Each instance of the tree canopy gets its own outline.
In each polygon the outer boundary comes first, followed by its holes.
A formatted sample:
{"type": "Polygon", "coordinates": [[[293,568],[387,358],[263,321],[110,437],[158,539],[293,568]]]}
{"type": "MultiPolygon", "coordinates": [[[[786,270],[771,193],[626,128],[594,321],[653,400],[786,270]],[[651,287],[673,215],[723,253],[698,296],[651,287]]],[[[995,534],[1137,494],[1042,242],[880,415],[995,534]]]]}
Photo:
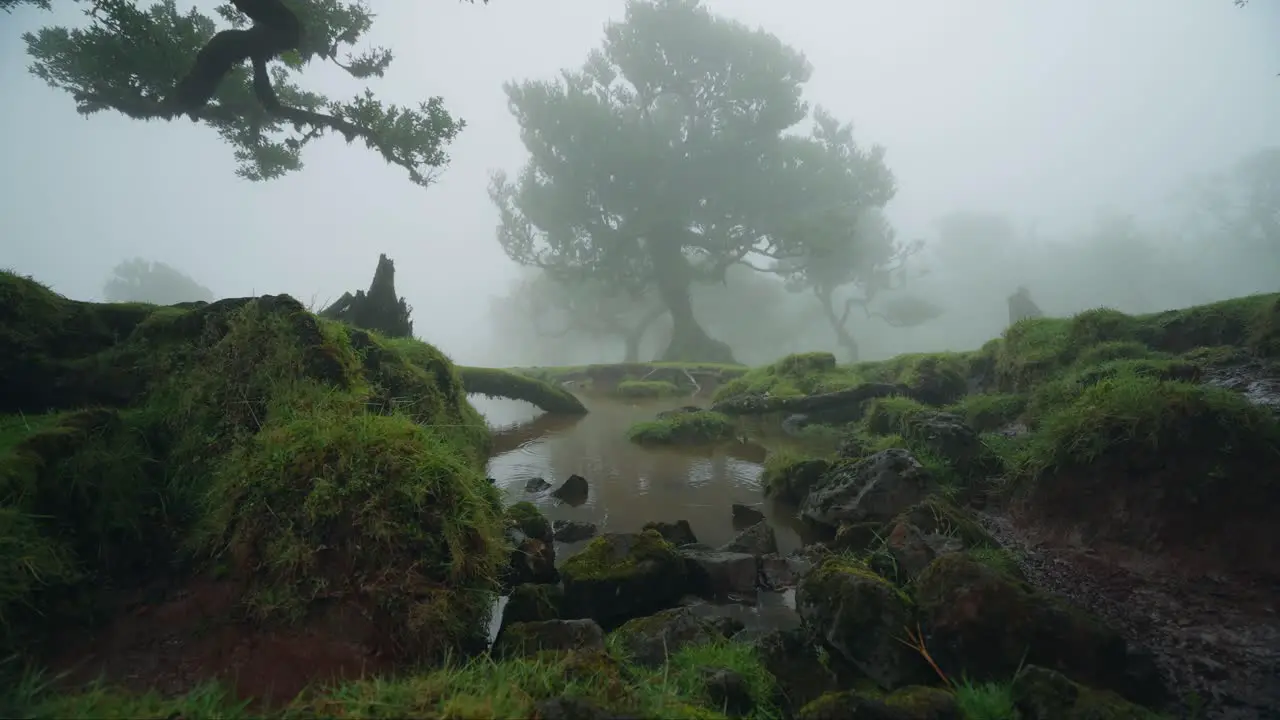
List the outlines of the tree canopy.
{"type": "Polygon", "coordinates": [[[134,258],[119,263],[103,286],[104,298],[109,302],[142,302],[164,305],[198,301],[211,302],[214,298],[213,292],[182,272],[162,262],[134,258]]]}
{"type": "Polygon", "coordinates": [[[510,258],[566,278],[590,276],[638,295],[654,288],[671,313],[674,328],[665,359],[732,361],[728,347],[710,338],[695,319],[688,291],[693,281],[722,279],[726,268],[753,253],[779,257],[786,252],[783,228],[800,206],[806,189],[804,140],[783,134],[805,118],[809,108],[800,96],[812,70],[804,56],[772,35],[711,14],[696,0],[631,0],[621,21],[608,24],[603,44],[578,71],[564,71],[558,80],[510,83],[504,88],[531,158],[514,180],[496,172],[490,193],[500,212],[499,239],[510,258]]]}
{"type": "MultiPolygon", "coordinates": [[[[135,119],[173,119],[184,114],[215,129],[233,147],[239,176],[250,180],[270,180],[302,168],[302,148],[330,131],[350,142],[359,139],[391,163],[404,169],[414,183],[426,186],[449,160],[445,148],[464,127],[464,122],[450,115],[440,97],[433,97],[413,108],[383,103],[368,89],[349,100],[336,100],[304,89],[297,82],[310,61],[331,61],[356,78],[381,77],[393,61],[392,51],[378,46],[359,53],[353,50],[373,24],[373,17],[365,3],[334,0],[232,0],[216,7],[217,19],[194,9],[181,13],[173,0],[163,0],[144,8],[132,0],[84,0],[85,12],[91,21],[84,29],[52,26],[24,35],[34,74],[53,87],[69,92],[83,115],[111,109],[135,119]]],[[[49,0],[0,0],[0,10],[27,4],[49,9],[49,0]]]]}

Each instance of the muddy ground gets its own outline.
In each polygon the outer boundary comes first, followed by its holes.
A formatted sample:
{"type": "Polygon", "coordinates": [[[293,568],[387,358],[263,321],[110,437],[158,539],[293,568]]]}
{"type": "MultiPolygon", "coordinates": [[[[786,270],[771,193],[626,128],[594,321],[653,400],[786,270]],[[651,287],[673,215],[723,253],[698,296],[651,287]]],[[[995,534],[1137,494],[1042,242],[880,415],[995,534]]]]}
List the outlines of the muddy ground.
{"type": "Polygon", "coordinates": [[[1070,539],[1052,538],[1018,526],[1006,516],[984,513],[980,518],[989,532],[1020,557],[1019,563],[1031,582],[1107,619],[1126,635],[1126,639],[1151,651],[1175,699],[1193,709],[1185,717],[1230,720],[1274,720],[1280,717],[1280,581],[1193,572],[1129,552],[1111,548],[1087,547],[1070,539]]]}

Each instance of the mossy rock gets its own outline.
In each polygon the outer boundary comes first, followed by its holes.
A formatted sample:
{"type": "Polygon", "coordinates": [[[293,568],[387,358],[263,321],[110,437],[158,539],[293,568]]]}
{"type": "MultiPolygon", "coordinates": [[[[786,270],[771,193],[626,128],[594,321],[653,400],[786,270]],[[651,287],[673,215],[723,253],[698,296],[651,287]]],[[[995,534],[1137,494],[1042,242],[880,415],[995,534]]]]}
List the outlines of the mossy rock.
{"type": "Polygon", "coordinates": [[[513,588],[503,611],[503,625],[516,622],[530,622],[563,619],[564,595],[563,588],[557,584],[542,584],[526,583],[518,585],[513,588]]]}
{"type": "Polygon", "coordinates": [[[625,380],[617,384],[612,393],[618,397],[632,399],[652,399],[677,396],[687,394],[672,382],[660,380],[625,380]]]}
{"type": "Polygon", "coordinates": [[[893,688],[908,684],[922,675],[921,658],[899,640],[904,628],[911,625],[912,603],[905,593],[874,571],[863,561],[847,555],[833,555],[825,558],[812,570],[803,577],[796,593],[796,607],[805,624],[814,629],[828,646],[883,688],[893,688]]]}
{"type": "Polygon", "coordinates": [[[490,591],[506,553],[500,498],[482,473],[490,440],[483,420],[469,403],[454,367],[438,350],[412,340],[394,341],[317,318],[288,296],[232,299],[170,307],[96,305],[65,300],[33,282],[6,273],[0,276],[0,307],[24,309],[25,316],[2,318],[5,378],[45,379],[58,393],[26,399],[46,407],[71,404],[68,414],[23,420],[21,433],[6,425],[0,444],[0,511],[42,564],[18,563],[15,576],[0,584],[5,613],[15,606],[41,607],[52,626],[75,620],[74,608],[108,597],[101,592],[172,581],[174,568],[231,573],[247,590],[237,606],[249,619],[272,624],[307,620],[333,606],[335,597],[361,608],[380,630],[376,649],[418,657],[437,656],[483,636],[490,591]],[[117,411],[93,409],[93,398],[109,396],[117,411]],[[44,591],[76,587],[55,603],[44,591]]]}
{"type": "Polygon", "coordinates": [[[459,377],[467,392],[486,396],[513,399],[526,401],[547,412],[557,414],[585,414],[587,410],[580,400],[567,390],[538,378],[512,371],[494,368],[464,367],[458,367],[459,377]]]}
{"type": "Polygon", "coordinates": [[[784,451],[772,453],[766,458],[761,479],[764,495],[776,497],[790,503],[797,504],[801,503],[808,493],[831,467],[831,462],[825,459],[807,457],[784,451]]]}
{"type": "Polygon", "coordinates": [[[1012,683],[1011,692],[1015,707],[1022,720],[1159,720],[1162,716],[1127,700],[1113,692],[1096,690],[1077,684],[1057,671],[1032,665],[1020,670],[1012,683]]]}
{"type": "Polygon", "coordinates": [[[706,445],[735,439],[735,425],[729,417],[721,413],[709,411],[697,411],[676,413],[660,419],[633,424],[628,431],[628,438],[633,442],[643,445],[706,445]]]}
{"type": "Polygon", "coordinates": [[[551,523],[532,502],[522,501],[509,506],[506,510],[507,522],[528,537],[536,539],[546,543],[554,542],[554,537],[551,523]]]}
{"type": "Polygon", "coordinates": [[[566,610],[571,617],[591,617],[608,629],[633,618],[648,615],[674,605],[692,587],[685,563],[674,547],[652,529],[641,533],[629,534],[606,533],[590,541],[582,551],[566,560],[560,570],[564,585],[566,610]]]}
{"type": "Polygon", "coordinates": [[[969,426],[980,432],[997,430],[1017,421],[1026,409],[1028,404],[1028,399],[1025,395],[1006,393],[984,393],[967,396],[946,409],[962,418],[969,426]]]}

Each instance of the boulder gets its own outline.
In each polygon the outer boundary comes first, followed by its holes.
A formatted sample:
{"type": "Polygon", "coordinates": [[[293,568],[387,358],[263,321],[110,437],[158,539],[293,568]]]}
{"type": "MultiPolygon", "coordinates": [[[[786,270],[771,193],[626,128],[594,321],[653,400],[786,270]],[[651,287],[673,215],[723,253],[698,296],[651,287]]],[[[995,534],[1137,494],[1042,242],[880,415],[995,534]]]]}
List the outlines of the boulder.
{"type": "Polygon", "coordinates": [[[756,592],[759,570],[757,557],[749,553],[716,551],[706,550],[693,545],[679,548],[679,553],[685,560],[690,572],[692,590],[700,595],[716,598],[723,598],[731,594],[747,594],[756,592]]]}
{"type": "Polygon", "coordinates": [[[869,678],[885,689],[895,689],[922,677],[924,668],[923,659],[900,640],[913,622],[910,601],[902,591],[863,564],[848,557],[830,556],[802,578],[796,594],[796,607],[803,621],[830,647],[869,678]]]}
{"type": "Polygon", "coordinates": [[[659,666],[684,647],[718,640],[724,637],[717,625],[698,616],[687,606],[661,611],[651,616],[631,619],[613,632],[613,636],[633,662],[646,666],[659,666]]]}
{"type": "Polygon", "coordinates": [[[1095,718],[1123,718],[1127,720],[1156,720],[1161,716],[1126,700],[1114,692],[1094,690],[1077,684],[1062,674],[1042,667],[1032,665],[1023,668],[1014,679],[1012,689],[1013,700],[1021,720],[1089,720],[1095,718]]]}
{"type": "Polygon", "coordinates": [[[744,553],[759,556],[777,552],[778,548],[775,532],[767,522],[761,521],[742,531],[731,541],[720,548],[721,552],[744,553]]]}
{"type": "Polygon", "coordinates": [[[673,523],[665,522],[650,522],[645,524],[642,529],[655,531],[668,542],[678,546],[693,544],[698,542],[697,538],[687,520],[678,520],[673,523]]]}
{"type": "Polygon", "coordinates": [[[531,493],[541,492],[551,487],[551,484],[541,477],[535,477],[527,480],[525,484],[525,491],[531,493]]]}
{"type": "Polygon", "coordinates": [[[585,541],[595,536],[598,532],[597,526],[591,522],[556,520],[553,524],[554,539],[559,542],[570,543],[585,541]]]}
{"type": "Polygon", "coordinates": [[[605,652],[604,632],[598,624],[588,619],[571,620],[551,620],[535,622],[513,623],[505,628],[495,644],[493,653],[499,657],[530,656],[543,651],[567,651],[580,650],[605,652]]]}
{"type": "Polygon", "coordinates": [[[586,479],[579,475],[573,474],[559,487],[552,491],[552,496],[570,505],[576,506],[585,503],[589,495],[589,486],[586,479]]]}
{"type": "Polygon", "coordinates": [[[741,529],[749,527],[765,520],[765,515],[760,511],[752,507],[737,503],[731,505],[732,515],[732,521],[734,529],[741,529]]]}
{"type": "Polygon", "coordinates": [[[842,524],[870,521],[886,522],[913,505],[924,500],[938,488],[930,474],[907,450],[895,448],[879,452],[853,464],[839,465],[825,475],[818,486],[811,490],[801,506],[801,516],[810,522],[834,528],[842,524]]]}
{"type": "Polygon", "coordinates": [[[606,533],[594,539],[579,553],[566,560],[561,570],[564,585],[566,614],[571,617],[592,618],[606,627],[616,626],[632,618],[647,615],[675,605],[690,588],[690,579],[683,559],[672,545],[655,531],[649,530],[641,533],[606,533]]]}
{"type": "Polygon", "coordinates": [[[502,624],[504,628],[511,624],[543,621],[563,618],[564,591],[559,584],[540,584],[528,583],[515,586],[508,597],[508,601],[503,609],[502,624]]]}

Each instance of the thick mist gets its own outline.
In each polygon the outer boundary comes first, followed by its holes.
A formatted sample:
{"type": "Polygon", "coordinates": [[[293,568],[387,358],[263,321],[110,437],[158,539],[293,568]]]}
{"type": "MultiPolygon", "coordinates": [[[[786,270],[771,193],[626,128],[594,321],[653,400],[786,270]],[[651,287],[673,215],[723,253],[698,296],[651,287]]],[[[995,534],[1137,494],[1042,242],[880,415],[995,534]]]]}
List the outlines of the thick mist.
{"type": "MultiPolygon", "coordinates": [[[[852,121],[859,142],[882,144],[899,189],[885,211],[899,239],[925,241],[904,267],[905,286],[880,296],[911,295],[942,308],[936,319],[899,329],[855,310],[848,323],[866,360],[906,351],[975,348],[1007,325],[1006,297],[1022,285],[1047,314],[1065,314],[1102,304],[1140,313],[1277,288],[1276,235],[1240,216],[1251,182],[1241,164],[1280,143],[1280,48],[1274,42],[1280,7],[1219,1],[1051,2],[914,3],[711,0],[710,10],[765,29],[804,54],[814,68],[804,98],[852,121]]],[[[106,299],[104,287],[117,264],[137,258],[164,263],[219,297],[285,292],[318,307],[367,284],[381,252],[396,260],[398,291],[414,309],[415,331],[464,363],[498,366],[621,360],[626,339],[589,333],[536,333],[515,287],[538,274],[511,262],[494,239],[497,217],[486,191],[491,170],[517,171],[527,156],[501,85],[577,69],[601,42],[604,22],[622,17],[622,1],[560,0],[555,9],[502,1],[488,5],[390,0],[379,4],[370,42],[393,49],[397,62],[371,86],[388,101],[410,103],[437,93],[468,125],[449,149],[452,160],[435,185],[423,192],[373,153],[329,138],[308,150],[303,171],[263,184],[234,177],[231,154],[211,129],[188,121],[138,122],[110,112],[78,118],[70,98],[28,74],[22,33],[45,25],[81,22],[76,4],[3,15],[0,66],[8,101],[0,122],[6,171],[0,202],[0,265],[32,275],[72,298],[106,299]]],[[[790,351],[840,348],[811,293],[788,293],[777,279],[734,270],[726,283],[694,288],[695,311],[710,334],[732,345],[740,361],[758,364],[790,351]]],[[[307,69],[305,83],[341,98],[361,85],[321,66],[307,69]]],[[[671,320],[661,316],[638,343],[641,358],[651,358],[663,348],[671,320]]]]}

